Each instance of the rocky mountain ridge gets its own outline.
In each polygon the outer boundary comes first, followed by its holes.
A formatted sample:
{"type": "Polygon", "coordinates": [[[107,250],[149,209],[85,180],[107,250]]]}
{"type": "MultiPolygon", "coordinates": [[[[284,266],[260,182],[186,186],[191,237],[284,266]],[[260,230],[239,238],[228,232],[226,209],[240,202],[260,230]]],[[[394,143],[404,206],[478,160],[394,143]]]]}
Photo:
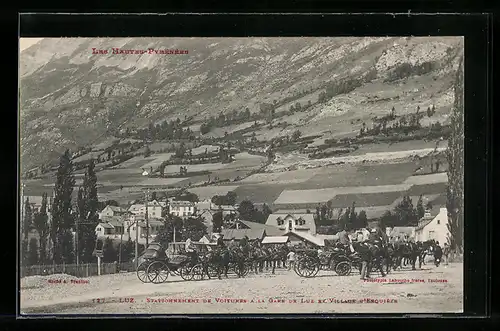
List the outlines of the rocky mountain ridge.
{"type": "MultiPolygon", "coordinates": [[[[308,110],[302,121],[296,121],[294,125],[305,130],[315,125],[319,127],[334,116],[328,107],[342,108],[342,103],[352,102],[369,85],[379,92],[391,90],[393,84],[413,84],[414,73],[401,71],[404,66],[425,68],[418,76],[425,77],[419,84],[426,86],[425,76],[442,83],[432,98],[440,98],[448,93],[459,55],[463,53],[463,40],[459,38],[408,38],[389,37],[385,38],[112,38],[77,38],[45,39],[23,51],[20,56],[21,165],[24,170],[54,159],[62,150],[93,143],[106,138],[110,131],[128,127],[139,127],[169,119],[193,117],[194,123],[202,123],[207,117],[247,108],[256,113],[262,103],[275,103],[286,98],[294,102],[308,95],[314,100],[328,83],[344,79],[362,79],[364,85],[328,103],[315,105],[308,110]],[[116,48],[138,50],[159,49],[174,49],[187,50],[189,54],[92,54],[92,48],[109,50],[116,48]]],[[[363,111],[351,105],[343,108],[353,117],[364,116],[363,111]]]]}

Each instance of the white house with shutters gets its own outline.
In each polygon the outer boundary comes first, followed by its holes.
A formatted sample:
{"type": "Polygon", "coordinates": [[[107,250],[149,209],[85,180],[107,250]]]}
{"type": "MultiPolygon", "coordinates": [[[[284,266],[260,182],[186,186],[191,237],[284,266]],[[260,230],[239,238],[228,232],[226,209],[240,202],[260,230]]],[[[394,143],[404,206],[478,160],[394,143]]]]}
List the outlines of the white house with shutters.
{"type": "Polygon", "coordinates": [[[420,220],[418,225],[415,230],[415,240],[423,242],[429,240],[434,240],[438,241],[441,246],[448,242],[449,235],[450,233],[448,229],[448,217],[447,208],[440,208],[439,212],[436,216],[432,217],[430,213],[426,213],[426,215],[420,220]]]}
{"type": "MultiPolygon", "coordinates": [[[[155,200],[148,202],[147,210],[148,212],[148,217],[155,218],[159,218],[162,216],[162,212],[163,208],[159,202],[155,200]]],[[[144,204],[134,204],[129,207],[128,211],[133,214],[139,216],[144,216],[146,213],[146,205],[144,204]]]]}
{"type": "Polygon", "coordinates": [[[316,227],[313,214],[304,214],[274,213],[269,215],[267,220],[265,224],[274,226],[281,230],[283,235],[288,232],[307,233],[314,235],[316,234],[316,227]]]}
{"type": "Polygon", "coordinates": [[[187,201],[171,201],[169,204],[169,213],[176,216],[181,217],[187,217],[195,215],[195,205],[193,202],[187,201]]]}

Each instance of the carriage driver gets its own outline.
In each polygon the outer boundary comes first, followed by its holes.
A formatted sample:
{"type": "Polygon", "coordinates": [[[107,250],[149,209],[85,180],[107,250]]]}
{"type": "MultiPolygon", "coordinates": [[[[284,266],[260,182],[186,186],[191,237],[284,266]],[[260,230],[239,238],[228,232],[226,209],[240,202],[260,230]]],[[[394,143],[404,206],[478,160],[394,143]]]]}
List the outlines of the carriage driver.
{"type": "Polygon", "coordinates": [[[339,241],[341,245],[342,245],[346,252],[349,250],[352,252],[354,252],[347,228],[348,227],[344,227],[344,229],[338,234],[339,236],[339,241]]]}
{"type": "Polygon", "coordinates": [[[188,238],[185,243],[185,250],[187,254],[191,259],[192,261],[196,261],[197,257],[196,251],[193,249],[192,244],[190,239],[188,238]]]}
{"type": "Polygon", "coordinates": [[[221,250],[226,248],[226,246],[224,242],[222,237],[219,237],[217,240],[217,249],[220,249],[221,250]]]}

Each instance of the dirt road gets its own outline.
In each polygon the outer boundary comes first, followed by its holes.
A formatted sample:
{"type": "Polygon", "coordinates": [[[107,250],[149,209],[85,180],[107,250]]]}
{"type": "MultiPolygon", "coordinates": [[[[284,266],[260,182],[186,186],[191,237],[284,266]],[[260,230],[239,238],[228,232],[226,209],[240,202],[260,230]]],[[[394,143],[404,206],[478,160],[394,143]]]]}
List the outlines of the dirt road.
{"type": "Polygon", "coordinates": [[[391,272],[385,279],[374,274],[370,282],[360,280],[359,275],[354,273],[349,276],[337,276],[330,272],[321,272],[314,278],[301,278],[292,271],[279,269],[274,276],[269,272],[257,275],[251,274],[244,278],[237,279],[233,274],[228,279],[195,281],[186,282],[177,277],[169,278],[169,282],[162,284],[143,284],[132,274],[110,275],[90,278],[88,284],[52,284],[42,287],[21,289],[21,309],[22,313],[53,314],[169,314],[230,313],[424,313],[461,312],[463,308],[463,263],[456,263],[445,266],[424,265],[421,270],[412,271],[407,269],[391,272]]]}

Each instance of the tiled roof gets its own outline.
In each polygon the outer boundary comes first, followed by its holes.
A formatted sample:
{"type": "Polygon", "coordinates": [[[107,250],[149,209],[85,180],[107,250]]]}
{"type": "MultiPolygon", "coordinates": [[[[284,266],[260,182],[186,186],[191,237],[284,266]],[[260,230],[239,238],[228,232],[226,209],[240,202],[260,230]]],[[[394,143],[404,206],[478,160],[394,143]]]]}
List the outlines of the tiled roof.
{"type": "Polygon", "coordinates": [[[314,214],[300,213],[302,214],[296,213],[284,213],[282,214],[274,213],[269,215],[266,224],[270,224],[271,222],[273,225],[278,218],[284,219],[288,216],[292,216],[295,220],[301,218],[305,220],[307,225],[308,224],[315,224],[314,221],[314,214]]]}
{"type": "Polygon", "coordinates": [[[100,226],[106,229],[112,229],[114,228],[111,224],[107,223],[99,223],[100,226]]]}
{"type": "Polygon", "coordinates": [[[415,228],[415,231],[419,231],[421,230],[430,223],[432,222],[433,218],[429,218],[425,219],[424,218],[419,221],[419,225],[415,228]]]}
{"type": "Polygon", "coordinates": [[[284,243],[288,242],[289,238],[288,236],[267,236],[262,240],[262,244],[271,244],[284,243]]]}
{"type": "Polygon", "coordinates": [[[112,211],[117,212],[119,212],[124,213],[128,211],[118,206],[112,206],[108,205],[107,207],[109,207],[112,211]]]}
{"type": "Polygon", "coordinates": [[[241,240],[246,236],[250,239],[248,240],[260,239],[264,237],[264,234],[265,230],[263,229],[223,229],[221,233],[223,235],[223,239],[226,240],[232,240],[230,239],[241,240]]]}
{"type": "Polygon", "coordinates": [[[123,227],[123,222],[122,220],[118,220],[114,219],[116,220],[111,220],[107,222],[109,224],[113,226],[114,227],[123,227]]]}
{"type": "Polygon", "coordinates": [[[100,219],[104,222],[117,221],[122,222],[126,219],[122,216],[107,216],[103,215],[100,219]]]}
{"type": "Polygon", "coordinates": [[[172,206],[182,206],[193,207],[195,204],[189,201],[171,201],[170,204],[172,206]]]}
{"type": "Polygon", "coordinates": [[[288,232],[284,235],[290,236],[288,235],[295,235],[317,246],[323,246],[325,245],[324,240],[323,238],[312,235],[310,233],[306,232],[295,232],[291,231],[293,232],[288,232]]]}
{"type": "Polygon", "coordinates": [[[240,220],[241,224],[242,223],[251,229],[259,229],[266,230],[266,235],[271,236],[281,236],[283,233],[283,231],[276,227],[276,226],[258,223],[256,222],[246,221],[240,220]]]}
{"type": "Polygon", "coordinates": [[[128,210],[131,211],[137,211],[144,207],[144,204],[134,204],[130,206],[128,210]]]}
{"type": "Polygon", "coordinates": [[[393,236],[401,234],[406,234],[411,235],[415,229],[414,227],[395,227],[391,230],[390,235],[391,236],[393,236]]]}

